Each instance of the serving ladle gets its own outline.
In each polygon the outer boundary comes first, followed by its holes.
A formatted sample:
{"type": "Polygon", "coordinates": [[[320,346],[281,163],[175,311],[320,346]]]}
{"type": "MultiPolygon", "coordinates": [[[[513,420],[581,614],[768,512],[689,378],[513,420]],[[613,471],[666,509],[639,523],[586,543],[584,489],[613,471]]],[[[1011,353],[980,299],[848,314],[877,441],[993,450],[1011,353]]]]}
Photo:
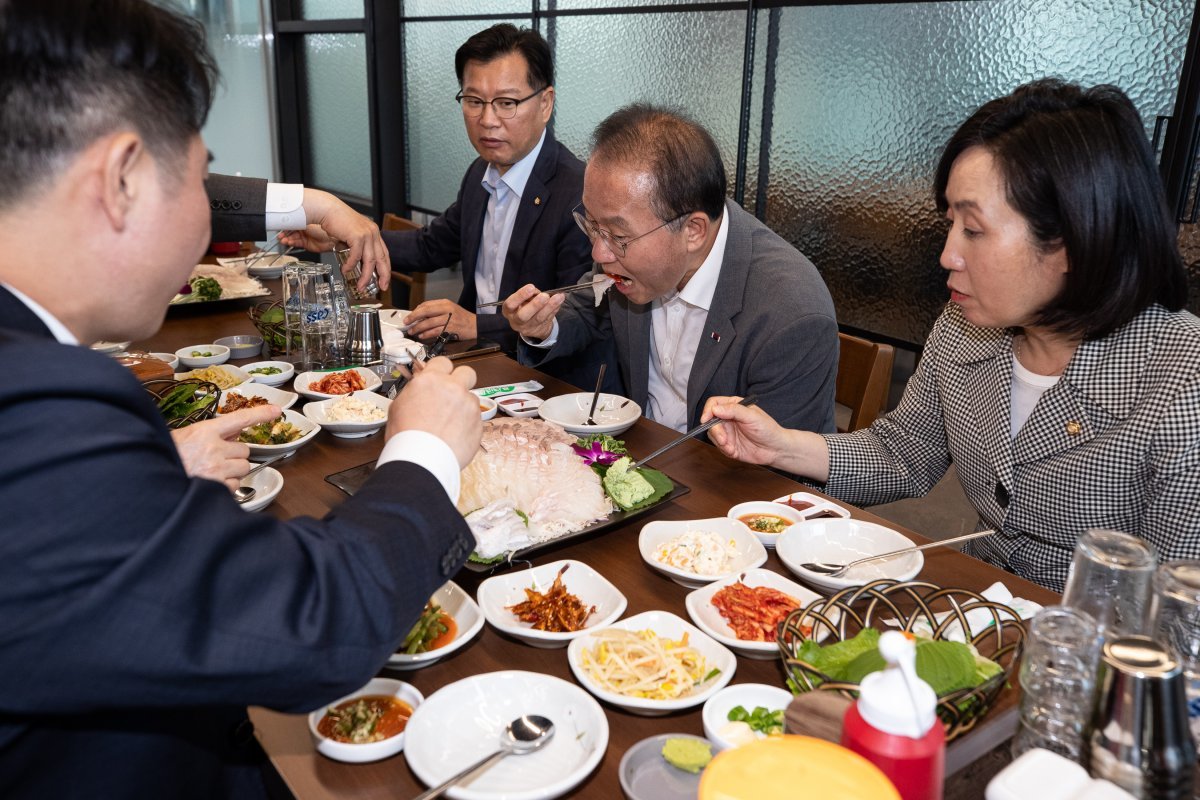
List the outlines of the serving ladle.
{"type": "Polygon", "coordinates": [[[441,796],[444,792],[478,771],[486,768],[508,755],[523,755],[537,750],[550,740],[556,730],[553,722],[545,717],[536,715],[525,715],[513,720],[506,728],[500,739],[500,749],[462,771],[441,784],[416,796],[413,800],[427,800],[441,796]]]}
{"type": "MultiPolygon", "coordinates": [[[[255,497],[257,491],[254,487],[242,485],[237,488],[233,493],[234,499],[240,504],[247,503],[255,497]]],[[[243,481],[252,476],[264,468],[272,464],[291,456],[295,451],[272,457],[264,461],[253,468],[242,477],[243,481]]]]}
{"type": "Polygon", "coordinates": [[[801,568],[810,572],[827,575],[836,578],[842,577],[850,569],[855,566],[870,562],[887,559],[909,553],[984,537],[995,533],[995,530],[986,530],[919,545],[915,545],[884,553],[861,558],[844,565],[830,564],[819,562],[808,562],[800,564],[801,568]]]}

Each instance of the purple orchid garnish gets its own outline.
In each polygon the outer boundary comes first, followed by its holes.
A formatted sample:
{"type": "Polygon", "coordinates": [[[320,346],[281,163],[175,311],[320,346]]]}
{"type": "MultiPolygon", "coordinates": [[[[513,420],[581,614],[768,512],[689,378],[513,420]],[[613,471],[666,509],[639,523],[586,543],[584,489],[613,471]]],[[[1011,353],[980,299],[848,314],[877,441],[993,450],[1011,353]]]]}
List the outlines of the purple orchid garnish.
{"type": "Polygon", "coordinates": [[[588,445],[576,444],[572,446],[573,450],[589,465],[596,464],[605,465],[609,465],[617,461],[622,455],[604,449],[603,443],[599,441],[595,441],[588,445]]]}

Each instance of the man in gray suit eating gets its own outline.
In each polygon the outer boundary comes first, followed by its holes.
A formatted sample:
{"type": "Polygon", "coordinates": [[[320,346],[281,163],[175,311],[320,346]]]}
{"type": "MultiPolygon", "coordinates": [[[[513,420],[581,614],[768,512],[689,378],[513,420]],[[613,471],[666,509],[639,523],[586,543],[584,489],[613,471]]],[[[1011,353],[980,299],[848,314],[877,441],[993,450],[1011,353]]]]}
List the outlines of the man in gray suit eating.
{"type": "Polygon", "coordinates": [[[615,283],[599,306],[588,295],[548,295],[530,283],[509,296],[502,313],[522,338],[521,361],[534,366],[579,354],[609,336],[614,338],[625,387],[649,418],[681,431],[698,423],[707,396],[754,395],[763,408],[802,429],[833,432],[838,340],[833,302],[817,270],[800,252],[726,197],[726,172],[715,142],[702,126],[675,112],[639,104],[616,111],[598,126],[585,174],[582,204],[575,210],[575,219],[591,241],[595,273],[607,273],[615,283]]]}

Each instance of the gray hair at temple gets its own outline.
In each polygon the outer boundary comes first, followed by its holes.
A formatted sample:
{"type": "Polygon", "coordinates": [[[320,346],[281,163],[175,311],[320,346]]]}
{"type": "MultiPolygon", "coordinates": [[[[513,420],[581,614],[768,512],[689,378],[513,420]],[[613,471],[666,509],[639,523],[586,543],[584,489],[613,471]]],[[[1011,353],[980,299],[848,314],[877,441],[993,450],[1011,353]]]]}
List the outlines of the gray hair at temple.
{"type": "Polygon", "coordinates": [[[0,208],[9,206],[52,180],[75,156],[99,138],[120,130],[136,130],[150,151],[169,169],[180,174],[191,138],[201,130],[211,105],[218,72],[206,47],[203,29],[195,22],[143,0],[0,0],[0,176],[0,208]]]}
{"type": "Polygon", "coordinates": [[[616,111],[599,124],[593,135],[592,160],[613,163],[644,170],[655,182],[650,206],[662,221],[676,220],[670,228],[677,230],[682,223],[678,218],[696,211],[704,212],[712,221],[718,219],[724,210],[727,180],[724,165],[715,141],[706,129],[682,113],[645,104],[634,104],[616,111]]]}

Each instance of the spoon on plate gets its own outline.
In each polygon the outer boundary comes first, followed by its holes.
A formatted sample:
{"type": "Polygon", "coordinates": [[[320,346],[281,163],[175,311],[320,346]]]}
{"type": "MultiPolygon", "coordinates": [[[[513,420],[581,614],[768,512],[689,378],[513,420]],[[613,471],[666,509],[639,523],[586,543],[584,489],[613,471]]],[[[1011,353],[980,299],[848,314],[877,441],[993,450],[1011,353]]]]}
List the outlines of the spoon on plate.
{"type": "Polygon", "coordinates": [[[554,723],[545,717],[534,715],[525,715],[513,720],[506,728],[500,739],[500,749],[457,774],[441,784],[428,790],[414,798],[414,800],[428,800],[442,795],[444,791],[456,785],[474,773],[491,765],[508,755],[523,755],[537,750],[550,740],[555,730],[554,723]]]}
{"type": "Polygon", "coordinates": [[[827,575],[835,578],[842,577],[850,568],[864,563],[887,559],[909,553],[931,548],[984,537],[994,534],[996,530],[986,530],[919,545],[914,545],[896,550],[859,559],[843,565],[818,562],[809,562],[800,564],[801,568],[810,572],[827,575]]]}
{"type": "MultiPolygon", "coordinates": [[[[253,499],[258,492],[254,487],[242,485],[237,488],[233,493],[234,499],[240,504],[246,503],[253,499]]],[[[242,478],[243,481],[252,476],[264,468],[274,463],[292,456],[295,451],[272,457],[264,461],[253,468],[242,478]]]]}

